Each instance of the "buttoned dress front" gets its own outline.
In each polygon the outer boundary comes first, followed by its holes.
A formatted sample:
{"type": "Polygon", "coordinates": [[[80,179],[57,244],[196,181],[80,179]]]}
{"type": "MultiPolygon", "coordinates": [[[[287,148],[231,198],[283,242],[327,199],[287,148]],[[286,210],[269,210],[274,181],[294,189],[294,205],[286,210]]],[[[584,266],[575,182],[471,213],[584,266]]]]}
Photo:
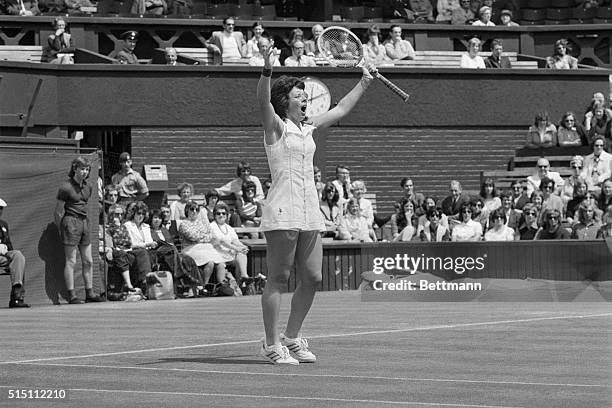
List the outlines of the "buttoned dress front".
{"type": "Polygon", "coordinates": [[[272,183],[263,207],[261,226],[262,231],[283,230],[306,231],[325,231],[325,226],[322,214],[319,209],[319,202],[314,179],[313,159],[316,148],[312,135],[315,127],[309,124],[298,126],[286,118],[282,136],[272,145],[264,144],[272,179],[272,183]]]}

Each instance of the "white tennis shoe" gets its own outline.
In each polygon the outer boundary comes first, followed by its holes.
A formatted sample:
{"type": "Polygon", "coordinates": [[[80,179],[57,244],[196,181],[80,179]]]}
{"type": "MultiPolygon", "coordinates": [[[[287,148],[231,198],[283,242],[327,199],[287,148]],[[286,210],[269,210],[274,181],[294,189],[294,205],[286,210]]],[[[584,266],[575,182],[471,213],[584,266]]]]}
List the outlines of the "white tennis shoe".
{"type": "Polygon", "coordinates": [[[316,357],[309,349],[308,341],[305,338],[299,337],[293,339],[287,337],[283,334],[280,335],[281,340],[281,344],[294,354],[299,362],[308,363],[312,363],[316,362],[316,357]]]}
{"type": "Polygon", "coordinates": [[[290,355],[289,350],[284,346],[280,344],[273,345],[267,346],[265,342],[265,337],[261,341],[260,355],[270,362],[274,364],[279,364],[299,365],[299,361],[294,358],[290,355]]]}

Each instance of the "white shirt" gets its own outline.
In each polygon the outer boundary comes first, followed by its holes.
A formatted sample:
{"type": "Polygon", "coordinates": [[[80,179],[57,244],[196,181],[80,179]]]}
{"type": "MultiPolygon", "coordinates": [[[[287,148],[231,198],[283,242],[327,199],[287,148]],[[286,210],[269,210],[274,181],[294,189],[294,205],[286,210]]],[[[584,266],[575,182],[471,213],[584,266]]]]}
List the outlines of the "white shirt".
{"type": "Polygon", "coordinates": [[[470,219],[467,223],[462,222],[455,224],[452,230],[452,241],[480,241],[482,236],[482,226],[480,223],[470,219]]]}
{"type": "Polygon", "coordinates": [[[514,241],[514,230],[511,228],[504,225],[499,232],[493,228],[487,231],[484,236],[485,241],[514,241]]]}
{"type": "Polygon", "coordinates": [[[604,151],[603,150],[598,158],[595,157],[593,153],[585,157],[583,171],[588,181],[591,181],[592,185],[595,186],[600,184],[604,181],[612,176],[612,155],[604,151]]]}
{"type": "MultiPolygon", "coordinates": [[[[535,190],[539,190],[541,181],[540,177],[538,173],[535,174],[527,178],[528,183],[527,184],[527,192],[530,196],[535,190]]],[[[563,187],[565,182],[558,172],[549,171],[546,177],[555,181],[555,192],[561,191],[563,187]]]]}
{"type": "Polygon", "coordinates": [[[476,69],[480,68],[482,69],[486,69],[485,62],[484,64],[484,59],[479,55],[477,55],[473,58],[470,57],[468,53],[464,53],[466,54],[462,54],[461,59],[460,67],[463,68],[469,68],[476,69]]]}
{"type": "Polygon", "coordinates": [[[223,59],[230,58],[240,58],[242,57],[240,53],[236,39],[230,34],[226,32],[223,32],[222,37],[222,46],[223,52],[222,57],[223,59]]]}
{"type": "Polygon", "coordinates": [[[285,59],[285,63],[284,61],[285,66],[296,67],[296,66],[303,67],[315,67],[316,65],[314,58],[306,55],[302,55],[298,61],[297,57],[292,55],[285,59]]]}
{"type": "Polygon", "coordinates": [[[152,237],[150,227],[147,223],[142,223],[139,229],[133,221],[128,221],[124,224],[130,236],[132,243],[132,248],[143,248],[147,245],[153,243],[154,241],[152,237]]]}

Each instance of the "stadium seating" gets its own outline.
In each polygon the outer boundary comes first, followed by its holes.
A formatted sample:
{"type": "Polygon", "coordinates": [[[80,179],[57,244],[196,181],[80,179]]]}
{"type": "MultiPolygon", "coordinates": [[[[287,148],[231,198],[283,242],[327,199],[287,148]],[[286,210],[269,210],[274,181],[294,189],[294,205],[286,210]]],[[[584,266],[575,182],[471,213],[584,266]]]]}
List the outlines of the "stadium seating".
{"type": "Polygon", "coordinates": [[[0,45],[0,60],[16,61],[29,62],[35,62],[39,63],[42,62],[43,48],[41,45],[35,46],[12,45],[0,45]]]}
{"type": "MultiPolygon", "coordinates": [[[[461,56],[466,52],[456,51],[415,51],[415,60],[402,60],[393,62],[393,66],[408,67],[427,67],[450,68],[457,68],[460,66],[461,56]]],[[[512,64],[513,68],[534,69],[538,68],[538,61],[518,60],[518,54],[515,52],[504,52],[503,55],[508,57],[512,64]]],[[[490,52],[481,52],[480,55],[484,58],[490,56],[490,52]]]]}

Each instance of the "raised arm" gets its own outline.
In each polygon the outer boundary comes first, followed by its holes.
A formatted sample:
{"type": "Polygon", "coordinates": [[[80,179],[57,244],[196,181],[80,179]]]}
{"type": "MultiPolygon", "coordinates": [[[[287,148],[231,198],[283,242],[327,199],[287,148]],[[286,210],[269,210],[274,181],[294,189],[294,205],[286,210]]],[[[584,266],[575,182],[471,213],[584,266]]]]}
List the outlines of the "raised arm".
{"type": "Polygon", "coordinates": [[[366,91],[373,79],[373,77],[370,71],[376,72],[374,67],[369,66],[364,66],[362,69],[363,74],[361,79],[349,93],[332,109],[320,115],[314,117],[312,120],[313,125],[319,128],[328,127],[337,122],[349,113],[366,91]]]}
{"type": "Polygon", "coordinates": [[[276,57],[273,47],[269,47],[263,54],[264,62],[264,67],[258,83],[257,92],[257,100],[260,108],[262,124],[264,128],[264,135],[265,143],[272,146],[282,135],[282,128],[279,123],[282,121],[275,112],[270,100],[271,94],[270,90],[272,69],[273,64],[276,57]]]}

